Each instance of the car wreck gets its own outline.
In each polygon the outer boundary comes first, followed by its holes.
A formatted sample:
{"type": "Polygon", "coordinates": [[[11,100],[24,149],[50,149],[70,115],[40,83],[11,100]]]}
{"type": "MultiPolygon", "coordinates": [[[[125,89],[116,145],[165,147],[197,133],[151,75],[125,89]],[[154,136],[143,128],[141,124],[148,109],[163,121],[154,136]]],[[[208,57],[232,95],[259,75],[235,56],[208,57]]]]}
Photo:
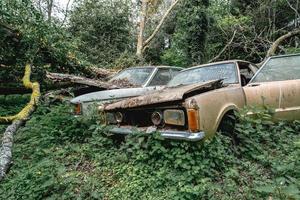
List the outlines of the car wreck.
{"type": "Polygon", "coordinates": [[[166,88],[158,92],[132,98],[105,105],[102,111],[104,111],[107,125],[113,125],[110,132],[116,134],[130,134],[137,131],[143,132],[149,134],[153,132],[158,132],[165,138],[192,141],[197,141],[211,137],[218,131],[231,132],[232,128],[225,125],[232,120],[231,115],[245,106],[261,106],[266,105],[275,108],[274,119],[282,119],[291,120],[300,119],[300,55],[287,55],[283,56],[270,57],[262,66],[259,70],[257,66],[251,63],[245,61],[235,60],[206,64],[190,68],[182,71],[169,82],[166,88]]]}
{"type": "Polygon", "coordinates": [[[132,97],[138,96],[152,91],[159,90],[163,89],[164,87],[182,68],[177,67],[163,66],[145,66],[143,67],[134,67],[123,70],[116,75],[108,81],[108,84],[116,85],[120,85],[123,87],[118,88],[85,94],[77,97],[71,100],[71,102],[74,106],[74,115],[87,115],[95,111],[105,103],[127,98],[132,97]]]}

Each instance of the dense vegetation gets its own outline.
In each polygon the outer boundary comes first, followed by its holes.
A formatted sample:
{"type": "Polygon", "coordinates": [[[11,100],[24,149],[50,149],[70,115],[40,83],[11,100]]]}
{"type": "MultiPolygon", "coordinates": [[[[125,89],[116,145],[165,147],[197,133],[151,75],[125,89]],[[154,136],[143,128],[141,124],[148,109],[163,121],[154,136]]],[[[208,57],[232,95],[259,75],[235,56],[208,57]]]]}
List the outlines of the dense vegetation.
{"type": "MultiPolygon", "coordinates": [[[[0,185],[0,199],[39,199],[44,198],[57,199],[186,199],[266,199],[271,196],[275,199],[300,199],[300,165],[299,161],[300,147],[296,142],[300,140],[300,122],[287,123],[283,122],[275,124],[269,121],[269,116],[266,111],[261,113],[259,119],[243,119],[236,129],[241,143],[235,148],[228,137],[219,135],[213,139],[202,144],[161,140],[158,136],[147,137],[136,135],[123,139],[110,137],[102,126],[95,123],[95,119],[78,119],[69,114],[69,105],[58,104],[49,106],[40,106],[33,117],[17,135],[14,148],[14,162],[8,176],[0,185]]],[[[6,110],[12,105],[3,106],[3,99],[1,99],[1,108],[6,110]]],[[[11,102],[18,103],[18,99],[10,99],[11,102]]]]}

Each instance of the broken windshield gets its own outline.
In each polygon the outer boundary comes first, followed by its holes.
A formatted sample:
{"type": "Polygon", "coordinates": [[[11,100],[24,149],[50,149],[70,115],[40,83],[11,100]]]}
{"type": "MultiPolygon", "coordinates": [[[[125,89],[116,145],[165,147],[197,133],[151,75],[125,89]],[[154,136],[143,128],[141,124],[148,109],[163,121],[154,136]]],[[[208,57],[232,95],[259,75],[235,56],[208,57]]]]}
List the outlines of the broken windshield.
{"type": "Polygon", "coordinates": [[[222,79],[223,83],[227,84],[238,83],[237,71],[236,67],[234,63],[227,63],[223,64],[216,64],[202,67],[194,68],[184,71],[181,72],[177,75],[168,83],[168,87],[173,87],[181,85],[185,85],[214,80],[222,79]]]}
{"type": "Polygon", "coordinates": [[[141,86],[142,85],[147,81],[149,77],[152,73],[154,69],[149,67],[147,68],[130,68],[122,71],[111,79],[110,82],[119,82],[120,80],[123,81],[127,81],[132,84],[137,86],[141,86]]]}

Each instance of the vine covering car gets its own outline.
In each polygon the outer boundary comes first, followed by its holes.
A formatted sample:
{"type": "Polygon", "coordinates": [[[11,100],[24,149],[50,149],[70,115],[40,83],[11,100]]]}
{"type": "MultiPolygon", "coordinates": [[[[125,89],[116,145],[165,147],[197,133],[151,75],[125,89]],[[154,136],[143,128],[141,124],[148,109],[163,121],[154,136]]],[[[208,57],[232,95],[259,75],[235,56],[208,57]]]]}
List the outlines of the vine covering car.
{"type": "Polygon", "coordinates": [[[123,88],[120,88],[95,92],[79,96],[71,100],[71,102],[74,106],[74,114],[77,115],[87,115],[87,114],[97,110],[97,107],[101,106],[105,103],[114,101],[126,98],[137,96],[147,93],[154,90],[159,90],[163,88],[182,68],[177,67],[163,66],[146,66],[142,67],[134,67],[126,69],[122,71],[109,80],[109,83],[113,84],[115,83],[122,82],[123,88]]]}
{"type": "Polygon", "coordinates": [[[106,105],[104,109],[107,125],[115,125],[110,131],[115,134],[129,134],[135,131],[142,131],[148,133],[157,131],[165,138],[186,140],[191,141],[198,141],[213,136],[218,130],[227,129],[224,125],[230,118],[234,111],[237,111],[246,106],[256,106],[267,105],[275,109],[274,118],[290,120],[300,119],[300,54],[296,55],[290,55],[271,57],[267,60],[259,70],[255,65],[248,62],[236,60],[214,63],[194,67],[182,71],[170,81],[166,89],[150,94],[128,99],[110,104],[106,105]]]}

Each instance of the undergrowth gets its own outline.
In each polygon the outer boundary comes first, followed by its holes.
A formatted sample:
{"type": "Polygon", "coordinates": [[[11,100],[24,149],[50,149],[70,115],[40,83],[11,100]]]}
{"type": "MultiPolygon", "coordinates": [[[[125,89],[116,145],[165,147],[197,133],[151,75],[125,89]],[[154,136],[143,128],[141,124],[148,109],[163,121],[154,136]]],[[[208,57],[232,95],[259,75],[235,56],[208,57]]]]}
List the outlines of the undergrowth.
{"type": "Polygon", "coordinates": [[[73,117],[69,112],[69,106],[59,104],[48,107],[40,106],[32,118],[17,134],[13,151],[14,161],[8,176],[0,185],[0,199],[164,199],[269,199],[299,199],[300,179],[300,164],[299,160],[300,150],[296,143],[299,139],[300,123],[296,121],[291,123],[285,122],[274,123],[270,121],[270,115],[263,111],[257,119],[242,118],[236,129],[240,145],[233,146],[229,138],[218,134],[209,141],[194,143],[163,140],[157,134],[147,137],[137,134],[123,138],[115,137],[108,134],[107,128],[95,123],[95,119],[82,119],[73,117]]]}

